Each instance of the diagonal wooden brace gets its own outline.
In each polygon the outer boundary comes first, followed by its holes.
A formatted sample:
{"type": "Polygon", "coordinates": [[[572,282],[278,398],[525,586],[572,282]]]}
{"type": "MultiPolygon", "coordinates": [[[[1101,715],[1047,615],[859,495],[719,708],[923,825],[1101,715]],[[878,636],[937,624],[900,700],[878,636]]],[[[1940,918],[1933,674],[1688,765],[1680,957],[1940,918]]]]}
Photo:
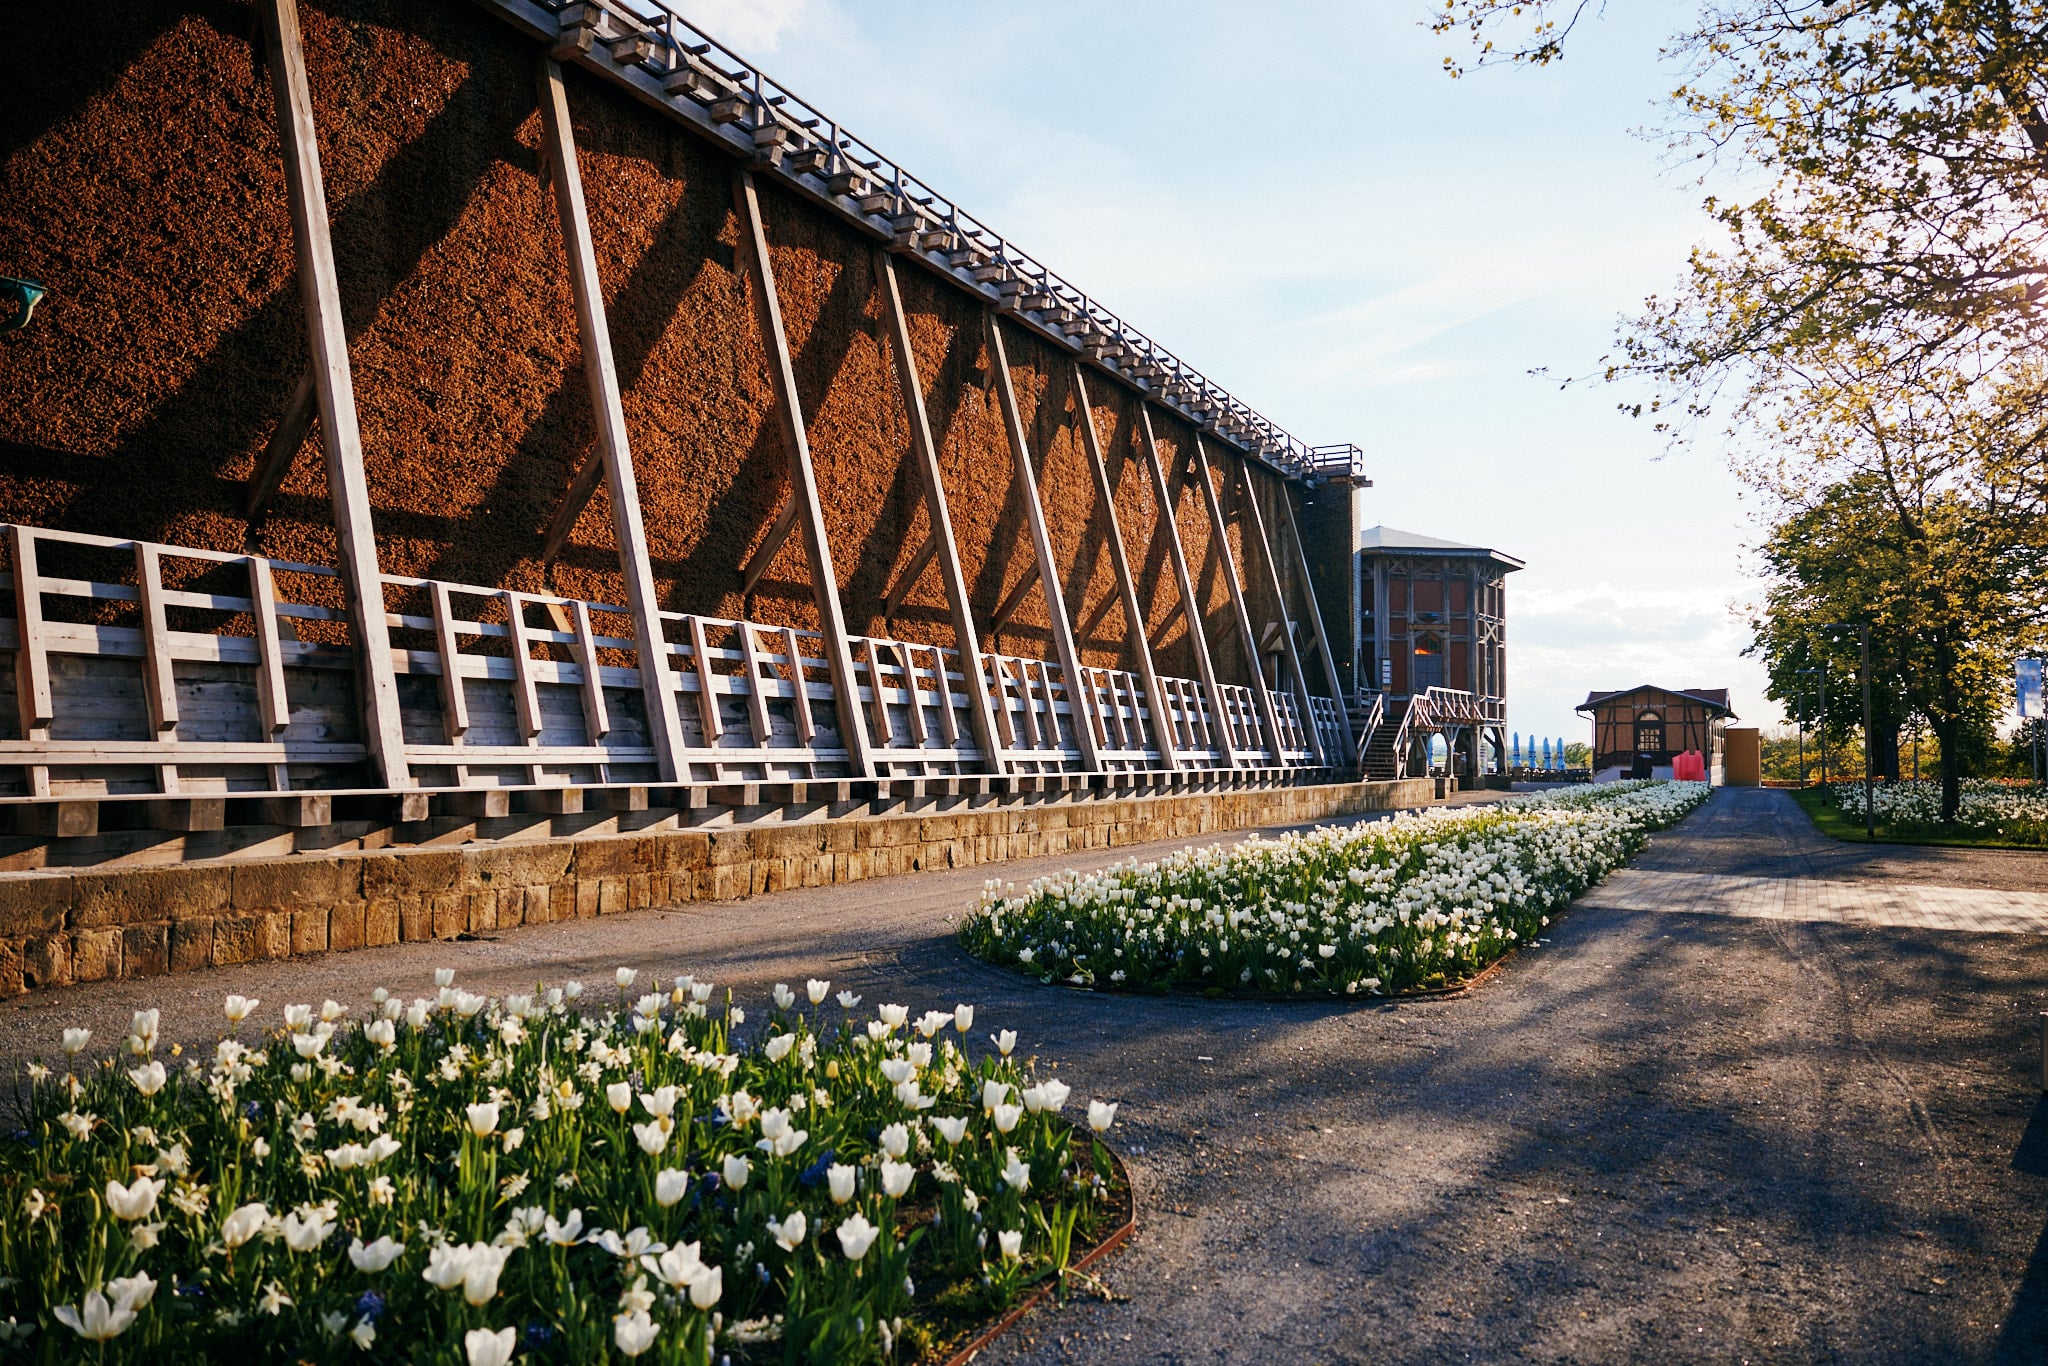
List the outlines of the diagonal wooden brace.
{"type": "Polygon", "coordinates": [[[931,533],[914,554],[895,584],[885,597],[884,619],[894,616],[917,581],[934,560],[940,547],[936,533],[931,533]]]}
{"type": "Polygon", "coordinates": [[[251,477],[245,517],[252,524],[262,519],[310,433],[318,411],[314,370],[308,369],[299,379],[251,477]]]}
{"type": "Polygon", "coordinates": [[[796,498],[792,494],[786,501],[763,539],[742,569],[742,594],[747,597],[753,594],[759,582],[782,548],[795,526],[799,509],[796,498]]]}

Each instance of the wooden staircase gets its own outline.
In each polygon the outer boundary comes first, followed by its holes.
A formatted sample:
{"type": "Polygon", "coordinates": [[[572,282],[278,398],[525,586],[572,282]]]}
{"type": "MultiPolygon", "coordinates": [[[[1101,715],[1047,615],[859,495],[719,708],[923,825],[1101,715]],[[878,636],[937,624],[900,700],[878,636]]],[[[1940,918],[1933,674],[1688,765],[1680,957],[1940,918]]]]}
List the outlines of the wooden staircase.
{"type": "Polygon", "coordinates": [[[1401,777],[1397,747],[1402,737],[1408,704],[1405,700],[1380,699],[1377,695],[1369,699],[1354,696],[1349,703],[1353,733],[1361,738],[1359,764],[1362,776],[1368,781],[1386,781],[1401,777]]]}

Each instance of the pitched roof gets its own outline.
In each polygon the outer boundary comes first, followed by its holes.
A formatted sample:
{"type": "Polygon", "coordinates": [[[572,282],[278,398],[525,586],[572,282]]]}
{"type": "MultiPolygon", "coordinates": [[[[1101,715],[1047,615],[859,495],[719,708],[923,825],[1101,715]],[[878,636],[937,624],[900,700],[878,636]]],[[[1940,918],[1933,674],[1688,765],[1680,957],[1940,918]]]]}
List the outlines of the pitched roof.
{"type": "Polygon", "coordinates": [[[1512,569],[1524,568],[1525,562],[1488,547],[1474,546],[1383,526],[1373,526],[1360,532],[1358,549],[1369,551],[1416,551],[1450,555],[1490,556],[1512,569]]]}
{"type": "Polygon", "coordinates": [[[1632,688],[1602,692],[1589,692],[1587,699],[1574,710],[1578,712],[1588,712],[1604,702],[1642,692],[1651,691],[1686,697],[1705,703],[1730,719],[1740,719],[1732,709],[1729,690],[1724,688],[1668,688],[1657,685],[1643,684],[1632,688]]]}

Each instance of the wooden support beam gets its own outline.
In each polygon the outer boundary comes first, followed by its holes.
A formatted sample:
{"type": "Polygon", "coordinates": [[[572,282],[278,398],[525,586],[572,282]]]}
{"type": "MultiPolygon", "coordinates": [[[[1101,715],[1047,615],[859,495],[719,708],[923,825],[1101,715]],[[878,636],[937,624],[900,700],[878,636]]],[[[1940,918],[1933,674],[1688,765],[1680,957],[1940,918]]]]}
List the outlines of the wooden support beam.
{"type": "Polygon", "coordinates": [[[156,545],[139,541],[134,545],[143,654],[143,693],[153,735],[173,739],[180,719],[171,655],[160,558],[156,545]]]}
{"type": "Polygon", "coordinates": [[[542,566],[551,566],[557,561],[575,525],[603,478],[604,464],[600,449],[594,446],[588,451],[572,475],[549,519],[543,542],[542,566]]]}
{"type": "Polygon", "coordinates": [[[989,621],[987,629],[991,637],[1001,632],[1025,600],[1031,588],[1038,580],[1038,570],[1035,563],[1026,567],[1024,575],[999,604],[989,621]]]}
{"type": "MultiPolygon", "coordinates": [[[[1355,758],[1357,744],[1337,671],[1337,661],[1331,650],[1304,547],[1299,534],[1291,498],[1283,487],[1282,494],[1283,525],[1293,546],[1296,569],[1305,592],[1307,613],[1329,688],[1329,694],[1336,707],[1344,742],[1347,762],[1355,758]]],[[[1375,617],[1376,629],[1386,618],[1375,617]]]]}
{"type": "Polygon", "coordinates": [[[363,740],[384,786],[398,790],[411,786],[360,435],[310,93],[295,0],[259,0],[289,200],[299,281],[306,320],[323,453],[333,507],[339,565],[362,682],[363,740]]]}
{"type": "Polygon", "coordinates": [[[297,382],[252,474],[246,506],[246,518],[252,525],[262,519],[305,442],[318,413],[314,369],[307,369],[297,382]]]}
{"type": "MultiPolygon", "coordinates": [[[[906,690],[909,696],[908,713],[912,742],[920,749],[929,744],[929,727],[924,714],[924,701],[917,682],[917,647],[903,642],[897,647],[905,666],[906,690]]],[[[943,657],[935,647],[929,647],[936,662],[936,673],[942,677],[944,672],[943,657]]]]}
{"type": "Polygon", "coordinates": [[[884,619],[892,617],[899,611],[909,592],[936,556],[938,545],[936,534],[928,534],[885,597],[884,608],[884,619]]]}
{"type": "Polygon", "coordinates": [[[1280,630],[1284,655],[1293,678],[1302,721],[1312,753],[1319,767],[1327,762],[1324,743],[1315,715],[1305,671],[1294,640],[1294,626],[1288,611],[1282,584],[1248,461],[1241,458],[1236,465],[1249,526],[1246,537],[1248,558],[1256,551],[1280,630]]]}
{"type": "Polygon", "coordinates": [[[259,823],[294,828],[316,828],[333,823],[333,797],[325,794],[294,794],[258,798],[254,803],[254,811],[259,823]]]}
{"type": "Polygon", "coordinates": [[[748,559],[741,572],[743,596],[751,596],[770,565],[779,553],[795,525],[799,506],[793,495],[786,499],[765,536],[748,559]]]}
{"type": "MultiPolygon", "coordinates": [[[[993,308],[983,310],[991,357],[1015,468],[1024,486],[1026,510],[1032,533],[1039,583],[1046,599],[1056,652],[1072,712],[1073,728],[1085,772],[1100,772],[1094,726],[1087,715],[1093,704],[1082,692],[1080,662],[1058,574],[1057,566],[1011,375],[999,315],[993,308]]],[[[1049,713],[1047,720],[1057,737],[1057,717],[1049,713]]]]}
{"type": "Polygon", "coordinates": [[[713,669],[707,634],[701,617],[693,614],[688,619],[690,643],[699,684],[698,701],[705,745],[713,745],[722,736],[723,727],[720,709],[713,686],[716,675],[713,669]]]}
{"type": "Polygon", "coordinates": [[[1180,767],[1171,727],[1164,713],[1160,685],[1146,631],[1145,614],[1136,589],[1120,527],[1113,488],[1109,480],[1082,366],[1074,363],[1074,383],[1084,449],[1088,459],[1097,497],[1105,513],[1110,554],[1125,618],[1126,640],[1135,656],[1153,720],[1153,737],[1164,767],[1170,770],[1180,767]]]}
{"type": "Polygon", "coordinates": [[[221,797],[155,799],[141,803],[146,829],[191,833],[223,830],[225,824],[226,799],[221,797]]]}
{"type": "Polygon", "coordinates": [[[887,748],[891,739],[891,730],[885,703],[880,648],[872,637],[863,640],[866,665],[870,687],[870,714],[872,726],[871,738],[877,749],[887,748]]]}
{"type": "Polygon", "coordinates": [[[99,830],[100,803],[95,800],[68,800],[13,807],[13,833],[24,836],[38,836],[46,838],[81,838],[96,835],[99,830]]]}
{"type": "Polygon", "coordinates": [[[1203,618],[1178,530],[1175,498],[1168,484],[1150,418],[1150,404],[1140,404],[1141,432],[1158,511],[1158,521],[1166,530],[1168,548],[1188,632],[1195,653],[1200,679],[1208,700],[1210,740],[1225,766],[1236,767],[1240,761],[1229,723],[1225,698],[1217,680],[1203,626],[1203,618]]]}
{"type": "Polygon", "coordinates": [[[815,721],[812,715],[799,636],[794,628],[785,626],[782,630],[795,698],[795,717],[800,744],[809,745],[816,735],[815,721]]]}
{"type": "Polygon", "coordinates": [[[755,626],[743,621],[738,626],[741,650],[748,688],[747,699],[753,743],[757,746],[767,746],[772,732],[762,671],[764,663],[754,636],[755,626]]]}
{"type": "Polygon", "coordinates": [[[561,66],[551,58],[541,58],[537,75],[544,152],[551,174],[574,299],[586,380],[596,424],[596,452],[606,485],[646,705],[649,735],[663,781],[675,781],[682,772],[683,739],[677,698],[644,525],[595,254],[583,192],[561,66]]]}
{"type": "Polygon", "coordinates": [[[1285,764],[1282,756],[1282,737],[1277,708],[1266,685],[1259,661],[1258,639],[1246,604],[1234,556],[1231,551],[1219,499],[1201,435],[1196,431],[1194,442],[1196,472],[1208,513],[1217,556],[1234,610],[1251,676],[1251,687],[1264,727],[1267,750],[1275,767],[1285,764]]]}
{"type": "Polygon", "coordinates": [[[15,524],[9,528],[17,640],[17,696],[20,731],[25,740],[47,740],[53,717],[53,695],[49,671],[38,557],[33,529],[15,524]]]}
{"type": "Polygon", "coordinates": [[[802,410],[753,173],[741,167],[734,170],[735,205],[742,239],[742,254],[751,266],[751,294],[762,339],[769,353],[771,375],[778,398],[777,410],[791,464],[792,495],[808,555],[826,662],[833,678],[838,714],[853,776],[873,777],[874,766],[860,721],[852,657],[802,410]]]}

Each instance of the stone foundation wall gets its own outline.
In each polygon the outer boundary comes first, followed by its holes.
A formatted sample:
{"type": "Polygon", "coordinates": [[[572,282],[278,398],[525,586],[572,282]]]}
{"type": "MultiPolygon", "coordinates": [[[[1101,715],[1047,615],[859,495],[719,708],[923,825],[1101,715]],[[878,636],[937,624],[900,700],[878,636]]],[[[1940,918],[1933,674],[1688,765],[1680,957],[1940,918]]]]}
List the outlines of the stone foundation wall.
{"type": "Polygon", "coordinates": [[[0,874],[0,994],[438,938],[690,901],[733,899],[787,889],[1213,834],[1427,804],[1436,794],[1432,779],[1197,794],[936,807],[922,811],[817,821],[687,829],[258,860],[225,860],[129,870],[0,874]]]}

